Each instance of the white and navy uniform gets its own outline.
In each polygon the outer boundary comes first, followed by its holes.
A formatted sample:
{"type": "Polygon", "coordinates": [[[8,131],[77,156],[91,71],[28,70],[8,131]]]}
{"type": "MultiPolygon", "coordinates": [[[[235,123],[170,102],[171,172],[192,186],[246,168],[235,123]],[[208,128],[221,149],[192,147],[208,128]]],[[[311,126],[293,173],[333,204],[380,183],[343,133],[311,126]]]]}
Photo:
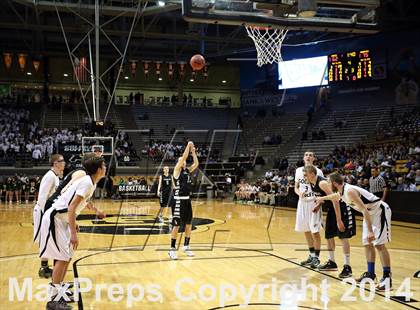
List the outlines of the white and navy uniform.
{"type": "Polygon", "coordinates": [[[186,224],[191,224],[193,216],[190,195],[192,187],[192,182],[189,170],[187,169],[182,169],[178,178],[174,178],[174,202],[175,202],[172,206],[172,222],[173,226],[180,226],[181,223],[186,224]]]}
{"type": "Polygon", "coordinates": [[[34,228],[33,241],[35,242],[39,242],[39,232],[42,219],[45,210],[44,208],[48,198],[52,196],[56,190],[59,185],[60,180],[58,175],[52,170],[49,170],[43,177],[40,184],[38,199],[33,211],[33,224],[34,228]]]}
{"type": "MultiPolygon", "coordinates": [[[[324,226],[325,234],[325,239],[330,239],[335,237],[339,237],[341,239],[345,239],[350,238],[356,234],[356,229],[355,216],[350,206],[347,206],[342,200],[339,203],[341,218],[345,228],[343,232],[339,231],[337,224],[336,216],[334,207],[332,201],[326,200],[322,205],[322,210],[327,212],[326,221],[324,226]]],[[[326,178],[318,176],[317,177],[315,184],[311,184],[312,190],[316,197],[320,197],[327,196],[327,193],[323,191],[319,184],[322,181],[326,181],[326,178]]]]}
{"type": "Polygon", "coordinates": [[[163,173],[160,178],[161,178],[161,186],[160,191],[161,189],[160,202],[160,206],[163,207],[168,207],[168,206],[170,199],[172,187],[172,177],[170,174],[167,176],[166,177],[163,173]]]}
{"type": "Polygon", "coordinates": [[[59,260],[64,261],[70,261],[73,255],[73,249],[70,243],[71,234],[68,219],[68,208],[71,202],[76,195],[83,197],[81,202],[76,209],[76,216],[82,211],[93,194],[96,188],[91,176],[87,175],[75,180],[66,191],[57,197],[52,205],[45,213],[42,220],[40,235],[40,257],[42,258],[59,260]]]}
{"type": "MultiPolygon", "coordinates": [[[[379,198],[373,194],[366,190],[357,186],[352,185],[344,183],[343,191],[341,199],[348,205],[354,208],[355,204],[350,198],[348,194],[350,189],[356,191],[359,195],[362,201],[366,206],[371,217],[373,233],[374,233],[375,239],[372,243],[375,245],[380,245],[385,244],[391,241],[391,218],[392,212],[388,204],[384,202],[379,198]]],[[[364,245],[368,245],[369,243],[367,239],[368,233],[368,229],[367,224],[365,219],[363,219],[363,226],[362,241],[364,245]]]]}
{"type": "MultiPolygon", "coordinates": [[[[299,184],[299,190],[304,193],[303,196],[305,197],[299,199],[297,207],[295,231],[301,232],[305,232],[318,233],[322,226],[322,213],[321,208],[318,212],[313,212],[313,208],[315,207],[315,196],[309,183],[307,183],[304,177],[303,167],[296,168],[295,177],[295,184],[299,184]]],[[[318,168],[316,168],[317,172],[317,176],[323,177],[322,171],[318,168]]]]}

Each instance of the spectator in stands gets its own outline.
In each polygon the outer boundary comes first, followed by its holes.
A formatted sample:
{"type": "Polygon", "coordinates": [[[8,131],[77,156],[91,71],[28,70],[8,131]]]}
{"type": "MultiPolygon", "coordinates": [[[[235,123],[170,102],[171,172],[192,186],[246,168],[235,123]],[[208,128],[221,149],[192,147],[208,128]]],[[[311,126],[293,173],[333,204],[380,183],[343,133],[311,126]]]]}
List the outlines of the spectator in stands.
{"type": "Polygon", "coordinates": [[[418,186],[420,185],[420,169],[418,169],[416,170],[415,185],[418,186]]]}
{"type": "Polygon", "coordinates": [[[38,166],[40,159],[41,161],[42,155],[40,148],[39,149],[38,147],[34,149],[32,153],[32,158],[34,162],[35,165],[38,166]]]}
{"type": "Polygon", "coordinates": [[[410,178],[406,178],[405,181],[404,187],[404,191],[417,192],[417,188],[415,184],[414,185],[414,180],[410,178]]]}
{"type": "Polygon", "coordinates": [[[398,179],[398,183],[396,189],[398,191],[404,191],[405,189],[404,179],[403,177],[399,177],[398,179]]]}

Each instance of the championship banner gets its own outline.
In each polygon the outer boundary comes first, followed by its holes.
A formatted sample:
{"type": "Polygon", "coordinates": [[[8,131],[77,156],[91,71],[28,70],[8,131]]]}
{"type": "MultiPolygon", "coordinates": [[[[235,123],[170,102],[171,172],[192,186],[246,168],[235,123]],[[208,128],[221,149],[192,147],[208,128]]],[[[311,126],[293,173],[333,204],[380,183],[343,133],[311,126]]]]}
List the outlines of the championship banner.
{"type": "Polygon", "coordinates": [[[18,63],[21,70],[23,72],[25,71],[27,56],[27,54],[20,53],[19,55],[18,53],[18,63]]]}
{"type": "Polygon", "coordinates": [[[9,71],[10,71],[12,64],[13,58],[13,54],[11,53],[3,53],[3,58],[5,66],[8,72],[9,71]]]}
{"type": "Polygon", "coordinates": [[[172,79],[174,74],[175,68],[175,63],[173,62],[168,62],[167,65],[169,79],[172,79]]]}
{"type": "Polygon", "coordinates": [[[41,62],[39,61],[41,60],[35,59],[33,60],[32,61],[32,62],[35,72],[38,72],[40,65],[41,62]]]}
{"type": "Polygon", "coordinates": [[[154,62],[156,73],[156,74],[159,78],[161,74],[161,69],[162,63],[161,61],[157,61],[155,62],[154,62]]]}
{"type": "Polygon", "coordinates": [[[147,77],[149,73],[150,67],[150,61],[142,61],[143,69],[143,70],[145,77],[147,77]]]}
{"type": "Polygon", "coordinates": [[[178,64],[179,70],[179,74],[181,77],[185,76],[186,64],[186,62],[179,62],[178,64]]]}
{"type": "Polygon", "coordinates": [[[138,60],[132,60],[128,61],[130,62],[130,71],[133,78],[136,76],[137,67],[138,63],[138,60]]]}

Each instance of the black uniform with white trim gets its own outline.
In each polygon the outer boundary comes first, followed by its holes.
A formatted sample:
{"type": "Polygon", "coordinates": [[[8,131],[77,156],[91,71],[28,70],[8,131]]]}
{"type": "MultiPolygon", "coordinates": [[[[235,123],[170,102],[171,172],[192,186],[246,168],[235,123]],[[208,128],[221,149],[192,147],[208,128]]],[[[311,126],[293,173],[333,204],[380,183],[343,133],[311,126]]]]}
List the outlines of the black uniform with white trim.
{"type": "Polygon", "coordinates": [[[163,173],[161,176],[161,185],[160,206],[163,207],[168,207],[170,199],[172,187],[172,177],[170,174],[167,176],[166,177],[163,173]]]}
{"type": "MultiPolygon", "coordinates": [[[[325,201],[322,205],[323,210],[327,210],[327,213],[325,227],[325,238],[328,239],[333,238],[338,236],[341,240],[342,239],[350,238],[356,234],[355,216],[350,206],[347,206],[344,202],[340,201],[341,218],[345,228],[345,232],[340,232],[337,226],[336,216],[333,204],[331,201],[325,201]]],[[[326,179],[317,175],[317,179],[315,185],[311,184],[312,191],[315,195],[320,197],[328,195],[320,188],[319,183],[326,179]]]]}
{"type": "Polygon", "coordinates": [[[191,224],[193,215],[192,212],[192,206],[191,202],[190,195],[192,188],[192,182],[189,169],[182,169],[178,178],[176,179],[174,176],[174,200],[175,204],[172,207],[172,216],[173,214],[172,224],[175,226],[179,226],[181,223],[186,224],[191,224]]]}

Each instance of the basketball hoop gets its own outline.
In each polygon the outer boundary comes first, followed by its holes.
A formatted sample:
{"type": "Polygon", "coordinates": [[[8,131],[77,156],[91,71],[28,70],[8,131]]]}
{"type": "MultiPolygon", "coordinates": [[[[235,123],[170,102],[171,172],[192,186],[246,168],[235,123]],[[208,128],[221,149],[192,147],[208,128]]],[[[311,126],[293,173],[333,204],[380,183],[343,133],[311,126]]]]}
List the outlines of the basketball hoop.
{"type": "Polygon", "coordinates": [[[277,63],[282,61],[281,52],[281,47],[284,40],[288,31],[286,27],[282,28],[274,28],[251,26],[245,26],[249,37],[253,40],[257,51],[257,65],[260,67],[266,64],[271,64],[275,62],[277,63]]]}
{"type": "Polygon", "coordinates": [[[102,156],[104,152],[104,146],[102,145],[94,145],[91,147],[91,151],[97,155],[98,156],[102,156]]]}

